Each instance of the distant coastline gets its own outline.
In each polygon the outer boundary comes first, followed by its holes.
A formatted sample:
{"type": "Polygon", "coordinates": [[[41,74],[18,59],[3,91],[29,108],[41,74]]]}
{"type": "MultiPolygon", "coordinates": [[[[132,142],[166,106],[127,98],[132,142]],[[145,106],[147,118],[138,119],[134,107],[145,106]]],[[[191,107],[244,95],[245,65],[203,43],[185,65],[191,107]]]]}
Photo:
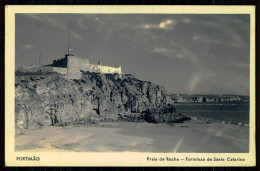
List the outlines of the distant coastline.
{"type": "Polygon", "coordinates": [[[171,94],[169,95],[171,99],[172,101],[173,99],[174,103],[211,103],[228,102],[234,102],[249,101],[249,96],[243,95],[219,95],[201,94],[171,94]]]}

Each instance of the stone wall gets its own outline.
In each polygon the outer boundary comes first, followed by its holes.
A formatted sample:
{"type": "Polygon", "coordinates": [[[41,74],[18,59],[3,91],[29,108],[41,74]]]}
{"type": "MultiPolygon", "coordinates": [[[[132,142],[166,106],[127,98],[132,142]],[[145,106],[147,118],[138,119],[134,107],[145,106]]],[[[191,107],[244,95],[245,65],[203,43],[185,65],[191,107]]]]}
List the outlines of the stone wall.
{"type": "Polygon", "coordinates": [[[15,68],[15,71],[28,72],[37,72],[41,69],[40,68],[39,66],[35,66],[31,65],[32,66],[20,66],[15,68]]]}
{"type": "Polygon", "coordinates": [[[67,74],[67,68],[58,67],[42,66],[41,67],[37,66],[24,66],[16,68],[16,71],[27,72],[55,72],[65,75],[67,74]]]}
{"type": "Polygon", "coordinates": [[[53,67],[52,68],[53,72],[57,72],[61,74],[66,75],[67,73],[67,68],[53,67]]]}
{"type": "Polygon", "coordinates": [[[48,67],[42,66],[44,67],[40,67],[39,70],[42,72],[53,72],[53,67],[48,67]]]}

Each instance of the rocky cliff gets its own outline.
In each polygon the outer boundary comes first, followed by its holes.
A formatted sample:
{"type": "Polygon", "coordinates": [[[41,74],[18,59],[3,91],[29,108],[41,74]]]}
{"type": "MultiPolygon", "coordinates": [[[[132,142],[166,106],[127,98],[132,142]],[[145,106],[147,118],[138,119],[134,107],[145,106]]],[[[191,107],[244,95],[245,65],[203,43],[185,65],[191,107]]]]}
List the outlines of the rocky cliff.
{"type": "Polygon", "coordinates": [[[81,125],[109,121],[128,121],[141,122],[145,121],[155,123],[162,123],[181,122],[190,118],[177,113],[173,105],[173,101],[168,97],[163,87],[154,84],[150,82],[138,80],[129,74],[117,75],[119,74],[103,74],[86,72],[82,72],[82,77],[77,80],[68,80],[58,73],[32,73],[16,72],[15,89],[15,115],[16,133],[20,134],[26,129],[36,128],[47,125],[59,126],[76,125],[81,125]]]}

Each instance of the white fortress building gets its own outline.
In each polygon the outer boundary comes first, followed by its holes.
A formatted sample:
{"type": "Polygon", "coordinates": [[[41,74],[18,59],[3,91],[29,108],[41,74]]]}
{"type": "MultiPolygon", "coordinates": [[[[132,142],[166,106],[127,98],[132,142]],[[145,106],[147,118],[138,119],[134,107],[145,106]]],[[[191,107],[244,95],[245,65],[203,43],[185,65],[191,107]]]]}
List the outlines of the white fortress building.
{"type": "Polygon", "coordinates": [[[57,60],[53,60],[53,63],[48,65],[41,66],[40,63],[41,57],[40,55],[39,62],[39,67],[32,66],[20,67],[16,68],[16,70],[31,72],[56,72],[65,75],[66,78],[71,79],[79,79],[81,76],[81,71],[86,71],[100,73],[105,73],[103,74],[109,73],[114,74],[112,73],[117,73],[121,75],[121,66],[116,68],[116,67],[107,66],[101,65],[101,63],[99,60],[98,64],[90,64],[88,59],[82,59],[71,53],[72,50],[71,45],[71,27],[69,27],[69,33],[70,39],[68,43],[68,53],[62,58],[57,60]]]}

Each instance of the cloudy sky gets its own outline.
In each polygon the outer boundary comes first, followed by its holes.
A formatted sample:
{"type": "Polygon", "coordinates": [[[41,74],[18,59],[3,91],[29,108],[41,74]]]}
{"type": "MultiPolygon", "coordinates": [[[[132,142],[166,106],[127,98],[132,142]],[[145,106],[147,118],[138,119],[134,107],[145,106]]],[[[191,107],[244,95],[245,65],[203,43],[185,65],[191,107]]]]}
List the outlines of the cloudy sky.
{"type": "Polygon", "coordinates": [[[227,94],[236,94],[249,95],[249,47],[250,31],[249,26],[250,20],[249,15],[222,15],[162,14],[47,14],[16,14],[16,66],[29,65],[38,65],[41,51],[43,51],[42,64],[51,64],[53,59],[62,58],[67,51],[68,27],[72,25],[72,48],[74,53],[81,58],[88,58],[92,64],[100,61],[104,65],[117,67],[122,65],[122,72],[132,74],[137,78],[165,86],[167,92],[172,93],[227,94]]]}

